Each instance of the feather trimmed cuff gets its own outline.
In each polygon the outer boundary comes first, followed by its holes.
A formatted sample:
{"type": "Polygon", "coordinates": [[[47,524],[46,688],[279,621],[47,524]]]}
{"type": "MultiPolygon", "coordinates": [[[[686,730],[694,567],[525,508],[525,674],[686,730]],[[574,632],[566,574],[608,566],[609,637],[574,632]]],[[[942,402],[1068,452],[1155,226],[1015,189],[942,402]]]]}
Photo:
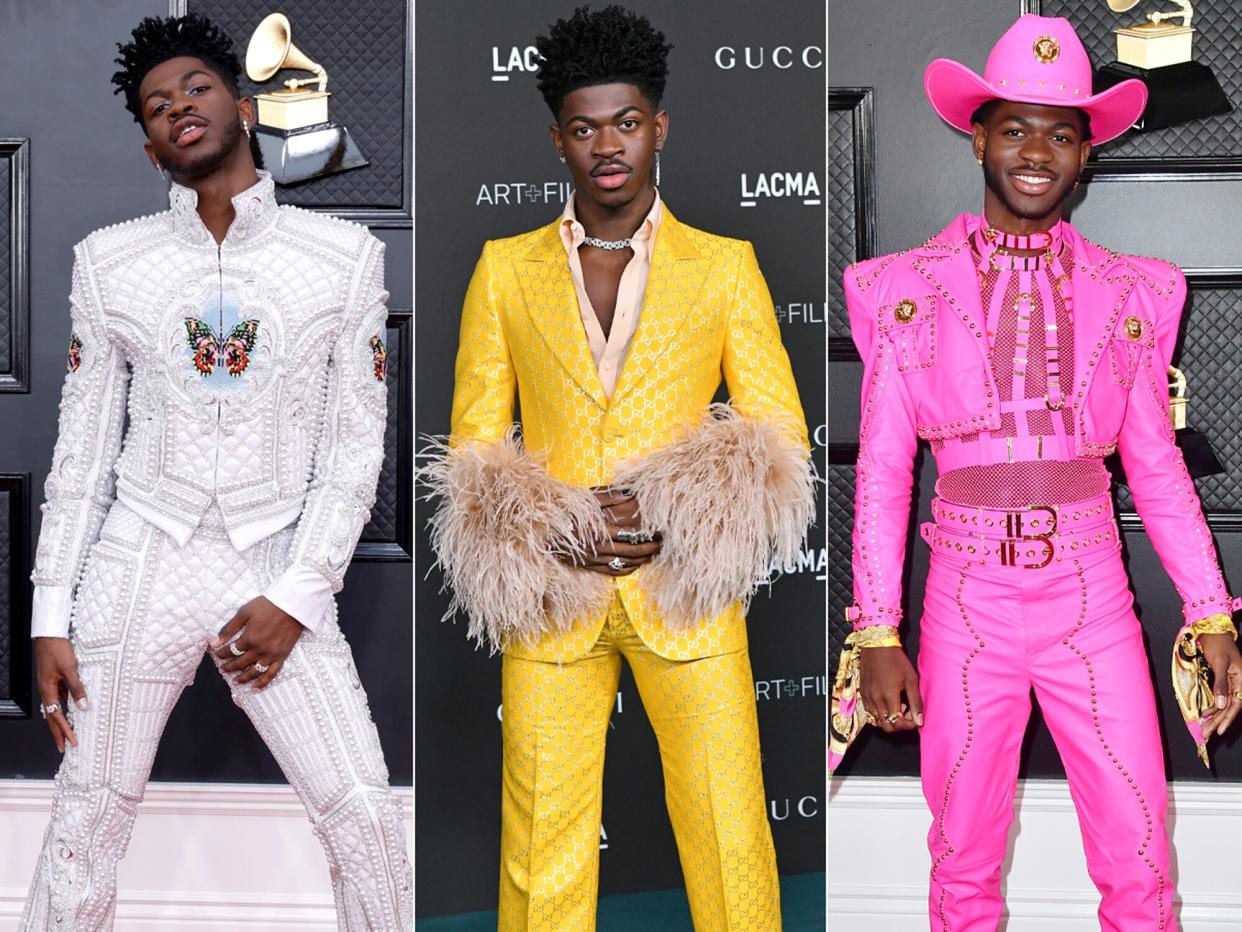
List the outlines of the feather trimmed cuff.
{"type": "Polygon", "coordinates": [[[772,563],[795,563],[807,528],[814,520],[816,475],[806,450],[797,445],[782,422],[739,416],[729,405],[713,404],[704,419],[680,439],[620,467],[611,485],[634,492],[647,530],[663,534],[662,550],[639,574],[640,585],[652,599],[666,626],[679,631],[718,615],[740,600],[746,605],[759,583],[769,577],[772,563]]]}
{"type": "Polygon", "coordinates": [[[467,442],[451,446],[438,438],[431,439],[431,462],[418,471],[427,498],[439,499],[439,506],[429,522],[430,542],[452,597],[445,620],[460,612],[468,616],[468,636],[495,653],[515,640],[530,645],[546,634],[566,631],[575,620],[605,610],[612,591],[608,577],[565,564],[560,555],[583,556],[590,540],[607,535],[605,516],[592,492],[552,477],[539,456],[525,451],[516,425],[495,443],[467,442]]]}

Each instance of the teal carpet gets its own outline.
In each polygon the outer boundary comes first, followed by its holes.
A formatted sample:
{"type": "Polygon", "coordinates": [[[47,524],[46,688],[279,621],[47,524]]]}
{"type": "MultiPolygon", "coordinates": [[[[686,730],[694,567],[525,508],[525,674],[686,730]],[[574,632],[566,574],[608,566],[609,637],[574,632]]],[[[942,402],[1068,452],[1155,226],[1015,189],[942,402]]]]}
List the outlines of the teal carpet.
{"type": "MultiPolygon", "coordinates": [[[[685,892],[677,890],[606,896],[600,898],[597,932],[693,932],[685,892]]],[[[822,932],[826,929],[825,874],[821,872],[781,876],[782,917],[784,932],[822,932]]],[[[498,915],[494,910],[416,920],[416,932],[496,932],[498,915]]]]}

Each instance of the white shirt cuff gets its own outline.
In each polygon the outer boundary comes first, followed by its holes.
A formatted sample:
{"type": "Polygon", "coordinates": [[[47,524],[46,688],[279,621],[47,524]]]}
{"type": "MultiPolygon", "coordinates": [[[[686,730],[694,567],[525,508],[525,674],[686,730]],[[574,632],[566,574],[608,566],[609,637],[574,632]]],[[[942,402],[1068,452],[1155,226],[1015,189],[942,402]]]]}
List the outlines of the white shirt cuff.
{"type": "Polygon", "coordinates": [[[57,637],[68,638],[70,629],[70,620],[73,602],[73,586],[35,586],[32,604],[31,627],[31,637],[57,637]]]}
{"type": "Polygon", "coordinates": [[[319,572],[303,565],[293,564],[261,594],[279,608],[297,620],[312,634],[317,634],[329,616],[333,603],[333,591],[331,583],[319,572]]]}

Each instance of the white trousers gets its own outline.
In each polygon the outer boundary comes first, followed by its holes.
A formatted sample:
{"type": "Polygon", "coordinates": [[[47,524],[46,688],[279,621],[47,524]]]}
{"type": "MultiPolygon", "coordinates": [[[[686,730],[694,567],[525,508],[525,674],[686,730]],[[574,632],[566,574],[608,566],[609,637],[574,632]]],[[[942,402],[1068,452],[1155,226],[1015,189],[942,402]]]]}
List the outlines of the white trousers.
{"type": "MultiPolygon", "coordinates": [[[[67,747],[57,778],[53,810],[18,932],[93,932],[112,929],[116,895],[116,867],[124,855],[164,725],[183,689],[190,684],[209,642],[241,605],[258,595],[286,567],[293,530],[288,527],[240,554],[233,549],[216,514],[208,518],[184,548],[118,502],[114,504],[89,555],[73,611],[73,642],[89,703],[89,711],[67,710],[80,744],[67,747]]],[[[349,648],[333,616],[316,636],[302,635],[273,684],[261,691],[230,685],[234,702],[247,714],[303,803],[327,855],[340,929],[352,932],[404,932],[412,927],[412,872],[407,856],[400,802],[391,794],[380,744],[349,648]]]]}

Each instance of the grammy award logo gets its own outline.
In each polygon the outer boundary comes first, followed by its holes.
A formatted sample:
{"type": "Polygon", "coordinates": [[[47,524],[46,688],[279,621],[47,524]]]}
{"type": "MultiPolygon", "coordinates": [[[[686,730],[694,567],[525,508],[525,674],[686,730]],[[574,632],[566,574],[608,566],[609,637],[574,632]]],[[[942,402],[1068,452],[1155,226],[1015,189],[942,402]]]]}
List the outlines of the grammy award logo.
{"type": "Polygon", "coordinates": [[[346,127],[329,119],[328,75],[325,68],[293,45],[291,24],[283,13],[272,13],[262,20],[250,39],[246,56],[246,71],[251,80],[258,84],[268,81],[282,69],[289,68],[312,72],[313,77],[286,80],[280,89],[256,94],[257,114],[256,136],[265,167],[277,184],[288,185],[335,173],[369,165],[346,127]]]}
{"type": "MultiPolygon", "coordinates": [[[[1233,107],[1210,66],[1194,60],[1194,36],[1197,30],[1192,25],[1194,14],[1191,0],[1174,0],[1176,8],[1148,12],[1144,21],[1115,28],[1117,60],[1097,70],[1094,89],[1098,93],[1127,79],[1138,78],[1148,87],[1148,103],[1135,128],[1141,132],[1161,129],[1229,112],[1233,107]]],[[[1107,0],[1110,9],[1121,14],[1137,7],[1141,0],[1107,0]]]]}

